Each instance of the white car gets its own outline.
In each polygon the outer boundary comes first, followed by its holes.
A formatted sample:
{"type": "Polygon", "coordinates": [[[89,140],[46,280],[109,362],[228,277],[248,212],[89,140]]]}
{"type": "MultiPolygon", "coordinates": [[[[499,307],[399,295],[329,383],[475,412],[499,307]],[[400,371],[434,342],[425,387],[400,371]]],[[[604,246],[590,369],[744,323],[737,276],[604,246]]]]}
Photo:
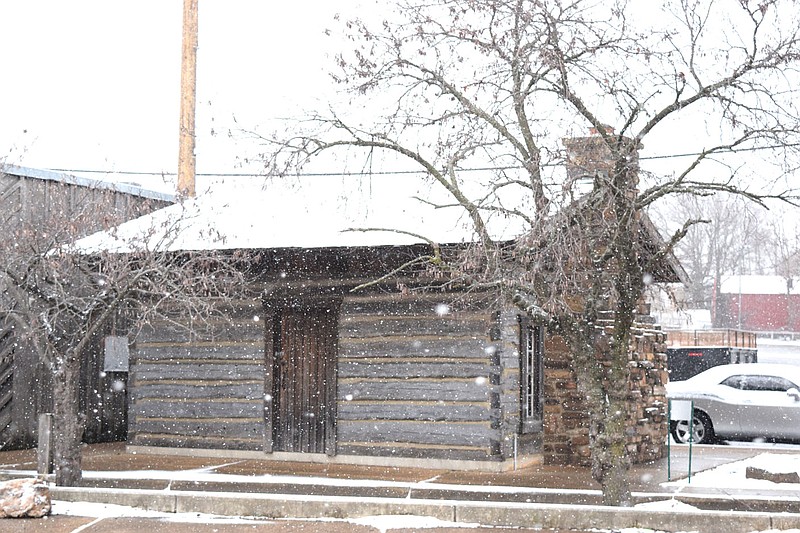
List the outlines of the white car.
{"type": "Polygon", "coordinates": [[[670,427],[673,438],[678,442],[711,443],[723,439],[739,440],[744,439],[793,440],[800,441],[800,366],[760,363],[719,365],[704,371],[684,381],[669,382],[666,387],[673,413],[670,427]],[[690,409],[688,401],[694,401],[691,429],[688,420],[675,420],[675,412],[684,411],[687,419],[690,409]]]}

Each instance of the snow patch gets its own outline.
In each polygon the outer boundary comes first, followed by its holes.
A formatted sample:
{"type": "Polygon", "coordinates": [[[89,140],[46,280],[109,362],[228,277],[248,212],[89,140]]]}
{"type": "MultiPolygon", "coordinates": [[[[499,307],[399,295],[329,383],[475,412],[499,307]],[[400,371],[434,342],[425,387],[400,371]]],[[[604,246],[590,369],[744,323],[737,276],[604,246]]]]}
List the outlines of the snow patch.
{"type": "Polygon", "coordinates": [[[158,519],[169,522],[203,523],[210,524],[252,524],[256,522],[262,523],[270,520],[249,517],[232,517],[198,513],[171,513],[147,510],[126,506],[111,504],[80,502],[53,501],[52,511],[53,515],[92,517],[100,519],[125,517],[126,518],[143,518],[158,519]]]}
{"type": "Polygon", "coordinates": [[[724,464],[693,475],[690,482],[688,478],[662,484],[662,486],[682,487],[686,486],[715,488],[724,487],[732,489],[773,489],[800,490],[800,485],[796,483],[775,483],[771,481],[747,478],[746,473],[747,466],[751,466],[775,473],[800,472],[800,454],[764,453],[739,461],[724,464]]]}
{"type": "Polygon", "coordinates": [[[659,511],[679,511],[688,512],[697,511],[699,508],[674,499],[669,499],[665,500],[661,500],[643,503],[635,505],[634,507],[640,509],[659,511]]]}

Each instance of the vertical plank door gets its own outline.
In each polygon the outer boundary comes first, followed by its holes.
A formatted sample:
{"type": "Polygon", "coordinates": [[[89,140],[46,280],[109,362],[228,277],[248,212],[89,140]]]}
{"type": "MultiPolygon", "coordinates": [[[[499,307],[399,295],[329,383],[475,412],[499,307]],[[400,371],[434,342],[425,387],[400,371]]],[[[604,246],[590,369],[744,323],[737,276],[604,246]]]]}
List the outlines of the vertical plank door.
{"type": "Polygon", "coordinates": [[[329,453],[335,420],[332,414],[335,396],[331,392],[335,385],[336,315],[332,310],[324,308],[292,308],[280,309],[275,325],[280,331],[276,331],[274,346],[274,385],[273,436],[274,450],[279,451],[310,453],[329,453]]]}

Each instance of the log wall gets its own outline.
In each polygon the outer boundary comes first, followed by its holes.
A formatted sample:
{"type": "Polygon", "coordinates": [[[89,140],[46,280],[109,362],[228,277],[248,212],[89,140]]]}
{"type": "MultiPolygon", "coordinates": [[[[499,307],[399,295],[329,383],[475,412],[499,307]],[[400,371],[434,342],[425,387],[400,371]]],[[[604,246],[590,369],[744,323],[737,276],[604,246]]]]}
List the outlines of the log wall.
{"type": "Polygon", "coordinates": [[[348,454],[461,459],[500,459],[501,413],[497,396],[500,390],[493,376],[498,374],[495,345],[490,333],[496,322],[484,303],[477,297],[450,304],[452,295],[403,296],[396,294],[345,297],[340,313],[337,404],[338,418],[338,454],[348,454]]]}
{"type": "MultiPolygon", "coordinates": [[[[519,329],[516,313],[493,313],[491,303],[474,296],[452,303],[453,295],[404,295],[393,293],[345,297],[339,310],[335,430],[336,454],[476,460],[503,460],[513,455],[514,436],[519,430],[519,329]]],[[[268,450],[264,409],[266,365],[264,309],[259,301],[238,304],[208,329],[178,329],[157,323],[140,334],[133,349],[130,377],[129,443],[137,445],[268,450]]]]}
{"type": "Polygon", "coordinates": [[[261,301],[243,301],[219,308],[223,316],[207,324],[178,328],[161,323],[143,330],[136,340],[132,354],[130,383],[129,442],[136,445],[254,450],[264,448],[264,328],[261,301]]]}

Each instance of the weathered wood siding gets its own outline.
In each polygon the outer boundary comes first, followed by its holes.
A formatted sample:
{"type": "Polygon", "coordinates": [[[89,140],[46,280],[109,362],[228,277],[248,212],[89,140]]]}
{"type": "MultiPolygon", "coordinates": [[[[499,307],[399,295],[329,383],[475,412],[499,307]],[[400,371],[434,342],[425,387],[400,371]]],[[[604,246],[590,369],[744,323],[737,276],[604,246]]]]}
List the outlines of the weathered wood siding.
{"type": "Polygon", "coordinates": [[[4,431],[11,424],[13,417],[13,366],[15,347],[15,342],[13,332],[13,328],[10,321],[6,321],[0,320],[0,431],[4,431]]]}
{"type": "Polygon", "coordinates": [[[94,338],[90,348],[81,361],[80,411],[86,415],[86,422],[83,441],[90,443],[125,441],[127,434],[127,385],[128,372],[105,372],[104,335],[99,335],[94,338]]]}
{"type": "Polygon", "coordinates": [[[452,295],[403,296],[395,294],[346,297],[340,310],[338,377],[338,454],[349,454],[466,459],[499,459],[501,434],[499,389],[497,378],[501,373],[495,344],[490,335],[496,323],[485,302],[473,297],[451,304],[452,295]]]}
{"type": "Polygon", "coordinates": [[[338,313],[330,307],[300,307],[276,310],[273,315],[273,327],[270,332],[273,339],[270,349],[274,355],[272,362],[274,380],[265,380],[272,384],[272,396],[271,409],[265,409],[272,417],[272,451],[335,454],[335,374],[338,313]]]}
{"type": "MultiPolygon", "coordinates": [[[[170,204],[169,196],[128,187],[115,188],[49,171],[36,171],[30,175],[14,174],[15,168],[0,166],[0,226],[8,233],[26,223],[42,224],[61,223],[75,213],[90,209],[97,215],[86,221],[75,236],[87,235],[122,220],[128,220],[170,204]]],[[[29,344],[17,337],[7,341],[4,346],[14,346],[13,352],[0,347],[0,444],[6,449],[31,447],[36,444],[39,413],[52,411],[52,380],[49,371],[29,344]]],[[[126,380],[124,373],[111,375],[102,373],[103,355],[102,346],[96,343],[82,364],[81,389],[81,410],[87,417],[87,425],[83,440],[90,443],[125,439],[126,431],[125,413],[127,409],[126,389],[118,385],[126,380]]]]}
{"type": "MultiPolygon", "coordinates": [[[[37,178],[6,173],[0,165],[0,220],[5,229],[13,228],[22,223],[47,221],[52,218],[62,221],[71,214],[91,209],[106,216],[97,216],[82,228],[79,235],[86,235],[102,229],[116,221],[132,219],[170,204],[165,195],[153,194],[148,197],[106,187],[82,185],[63,180],[37,178]]],[[[55,176],[61,176],[56,173],[46,173],[55,176]]]]}
{"type": "Polygon", "coordinates": [[[153,324],[138,336],[133,352],[130,379],[129,443],[139,445],[259,450],[264,448],[264,414],[265,330],[260,302],[238,302],[222,310],[226,316],[211,323],[209,327],[179,328],[162,323],[153,324]]]}

